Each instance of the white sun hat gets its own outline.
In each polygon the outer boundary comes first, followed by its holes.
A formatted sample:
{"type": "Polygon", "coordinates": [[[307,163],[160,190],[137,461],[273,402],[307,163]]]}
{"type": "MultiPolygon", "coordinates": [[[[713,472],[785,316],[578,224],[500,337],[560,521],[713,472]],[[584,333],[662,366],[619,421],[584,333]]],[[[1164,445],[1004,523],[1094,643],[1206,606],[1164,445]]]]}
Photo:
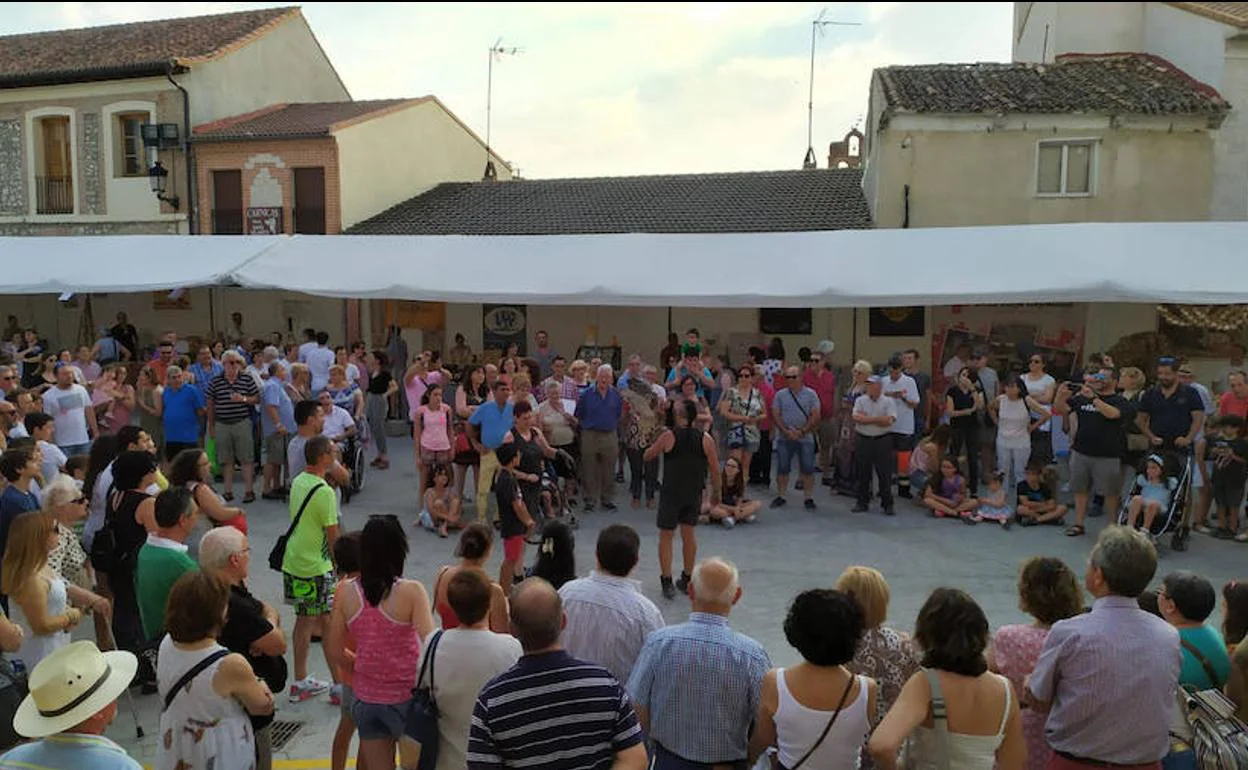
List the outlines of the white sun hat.
{"type": "Polygon", "coordinates": [[[18,708],[13,724],[16,733],[29,738],[41,738],[62,732],[87,720],[117,699],[131,683],[137,669],[137,657],[131,653],[123,651],[102,652],[91,641],[78,641],[63,647],[42,660],[31,673],[28,682],[29,692],[18,708]]]}

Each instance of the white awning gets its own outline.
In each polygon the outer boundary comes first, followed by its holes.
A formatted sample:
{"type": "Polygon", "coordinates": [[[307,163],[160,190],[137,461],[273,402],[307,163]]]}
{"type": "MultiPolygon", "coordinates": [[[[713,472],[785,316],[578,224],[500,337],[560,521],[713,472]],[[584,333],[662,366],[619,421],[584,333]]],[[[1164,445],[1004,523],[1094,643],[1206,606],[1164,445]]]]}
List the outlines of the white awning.
{"type": "Polygon", "coordinates": [[[8,293],[142,291],[217,284],[296,291],[318,296],[460,302],[523,302],[532,304],[721,307],[839,307],[1099,301],[1192,304],[1248,303],[1248,222],[1209,223],[1121,223],[740,234],[644,234],[531,236],[135,236],[0,238],[8,293]]]}

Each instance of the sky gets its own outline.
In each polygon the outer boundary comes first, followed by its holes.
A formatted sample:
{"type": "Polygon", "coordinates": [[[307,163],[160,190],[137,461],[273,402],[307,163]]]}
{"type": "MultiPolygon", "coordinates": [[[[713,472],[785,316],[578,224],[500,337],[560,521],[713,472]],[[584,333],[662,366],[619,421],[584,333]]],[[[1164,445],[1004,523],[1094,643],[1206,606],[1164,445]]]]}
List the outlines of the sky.
{"type": "MultiPolygon", "coordinates": [[[[540,178],[787,169],[800,168],[807,146],[807,111],[812,21],[819,17],[860,26],[827,26],[816,41],[813,140],[821,168],[827,164],[827,145],[865,121],[871,71],[883,65],[1010,60],[1011,3],[770,3],[306,3],[302,11],[355,100],[435,95],[484,138],[489,49],[497,41],[520,52],[495,58],[491,145],[525,177],[540,178]]],[[[0,17],[0,35],[229,11],[290,3],[92,3],[9,3],[0,17]]]]}

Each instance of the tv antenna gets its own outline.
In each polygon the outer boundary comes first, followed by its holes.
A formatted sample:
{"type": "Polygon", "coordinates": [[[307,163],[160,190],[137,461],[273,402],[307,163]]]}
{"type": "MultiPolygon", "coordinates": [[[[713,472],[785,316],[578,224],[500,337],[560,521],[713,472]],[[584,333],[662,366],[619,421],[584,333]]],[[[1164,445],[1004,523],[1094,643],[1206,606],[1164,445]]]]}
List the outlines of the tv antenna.
{"type": "Polygon", "coordinates": [[[807,129],[808,137],[808,147],[803,164],[803,170],[812,170],[818,168],[818,163],[813,147],[813,104],[815,65],[816,43],[818,35],[822,33],[825,27],[832,26],[861,26],[861,22],[850,22],[825,19],[828,8],[824,8],[812,23],[810,58],[810,64],[807,129]]]}
{"type": "Polygon", "coordinates": [[[503,46],[503,40],[500,36],[488,50],[487,93],[486,148],[486,163],[483,177],[484,181],[494,181],[497,175],[492,159],[491,143],[492,135],[492,73],[495,60],[505,56],[514,56],[524,52],[523,48],[514,46],[510,47],[503,46]]]}

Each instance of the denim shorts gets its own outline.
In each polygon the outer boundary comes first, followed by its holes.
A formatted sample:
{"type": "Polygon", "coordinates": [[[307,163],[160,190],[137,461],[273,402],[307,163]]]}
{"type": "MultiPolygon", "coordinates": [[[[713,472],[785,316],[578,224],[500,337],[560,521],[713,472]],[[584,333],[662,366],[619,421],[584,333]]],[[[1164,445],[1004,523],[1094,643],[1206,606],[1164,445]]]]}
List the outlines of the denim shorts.
{"type": "Polygon", "coordinates": [[[781,436],[776,441],[775,446],[777,475],[788,475],[791,471],[794,457],[798,457],[800,472],[804,475],[813,474],[815,466],[815,444],[813,439],[807,438],[796,442],[781,436]]]}
{"type": "Polygon", "coordinates": [[[357,697],[351,710],[351,714],[361,740],[377,740],[390,739],[397,740],[402,737],[411,702],[410,698],[398,704],[373,704],[362,701],[357,697]]]}

